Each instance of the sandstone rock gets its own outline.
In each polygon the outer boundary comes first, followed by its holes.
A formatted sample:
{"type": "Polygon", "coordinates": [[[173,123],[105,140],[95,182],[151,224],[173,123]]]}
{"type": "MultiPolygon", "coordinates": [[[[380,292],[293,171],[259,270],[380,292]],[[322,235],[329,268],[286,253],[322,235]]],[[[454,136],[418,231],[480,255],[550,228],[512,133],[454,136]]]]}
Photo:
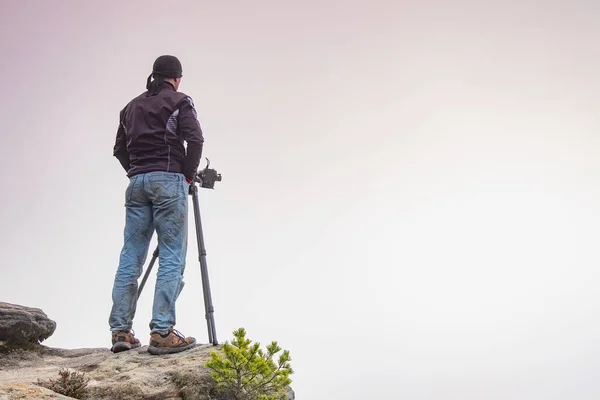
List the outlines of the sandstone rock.
{"type": "Polygon", "coordinates": [[[7,385],[0,388],[0,400],[32,399],[47,400],[72,400],[72,398],[59,394],[47,389],[33,384],[21,383],[17,384],[7,385]]]}
{"type": "MultiPolygon", "coordinates": [[[[56,380],[61,369],[83,373],[89,380],[86,399],[103,400],[153,400],[190,399],[199,400],[220,399],[214,393],[214,385],[210,378],[210,370],[204,366],[212,351],[219,351],[222,346],[203,345],[199,344],[193,349],[179,353],[160,356],[151,356],[147,351],[147,346],[125,352],[114,354],[107,348],[77,349],[58,349],[37,345],[33,351],[19,349],[0,356],[0,399],[70,399],[64,396],[46,397],[53,394],[37,386],[38,380],[46,381],[50,379],[56,380]],[[27,397],[18,397],[18,393],[27,393],[27,397]],[[14,397],[1,397],[11,392],[14,397]]],[[[296,398],[291,388],[287,399],[291,400],[296,398]]]]}
{"type": "MultiPolygon", "coordinates": [[[[0,400],[29,399],[64,400],[73,399],[47,389],[57,390],[55,385],[40,386],[41,381],[58,381],[61,370],[83,374],[88,380],[85,399],[104,400],[169,400],[173,399],[216,400],[228,400],[215,392],[215,384],[210,377],[211,372],[205,365],[213,351],[220,351],[223,347],[198,344],[193,349],[179,353],[159,356],[150,355],[147,351],[147,345],[136,349],[114,354],[107,348],[75,349],[60,349],[44,346],[39,343],[51,336],[57,325],[40,309],[0,302],[0,400]]],[[[289,387],[287,400],[295,400],[295,393],[289,387]]]]}
{"type": "Polygon", "coordinates": [[[17,345],[24,344],[39,343],[50,337],[54,332],[56,328],[56,322],[48,318],[46,314],[41,309],[29,307],[2,302],[0,302],[0,341],[17,345]]]}

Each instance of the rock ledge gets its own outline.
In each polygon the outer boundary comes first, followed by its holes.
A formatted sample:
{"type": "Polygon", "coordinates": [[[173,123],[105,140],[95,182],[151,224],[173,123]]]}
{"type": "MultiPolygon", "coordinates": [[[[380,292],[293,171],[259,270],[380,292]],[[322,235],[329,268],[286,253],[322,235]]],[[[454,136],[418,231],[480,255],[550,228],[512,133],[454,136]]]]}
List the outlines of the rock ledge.
{"type": "Polygon", "coordinates": [[[4,302],[0,302],[0,341],[15,344],[26,344],[31,343],[36,344],[45,340],[53,334],[56,328],[56,322],[50,319],[41,309],[23,306],[4,302]]]}

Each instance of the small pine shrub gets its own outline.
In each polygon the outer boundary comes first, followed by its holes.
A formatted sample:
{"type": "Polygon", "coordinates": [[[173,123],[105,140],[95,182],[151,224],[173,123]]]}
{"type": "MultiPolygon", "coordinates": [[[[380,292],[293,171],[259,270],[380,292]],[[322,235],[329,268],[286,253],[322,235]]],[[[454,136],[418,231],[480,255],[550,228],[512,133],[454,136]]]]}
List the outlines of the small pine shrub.
{"type": "Polygon", "coordinates": [[[50,379],[47,381],[42,381],[38,379],[38,385],[46,388],[60,394],[77,399],[82,399],[85,395],[87,391],[87,387],[89,380],[89,378],[85,376],[85,373],[81,373],[74,371],[70,372],[66,369],[61,369],[59,372],[59,378],[56,380],[50,379]]]}
{"type": "Polygon", "coordinates": [[[294,373],[290,365],[291,358],[288,350],[284,350],[275,363],[274,359],[276,354],[282,350],[275,341],[268,345],[265,353],[260,347],[260,343],[252,344],[251,340],[246,338],[246,332],[243,327],[233,332],[234,338],[231,343],[225,342],[222,347],[224,357],[215,351],[211,352],[210,359],[205,365],[212,371],[211,377],[216,383],[218,392],[233,400],[278,400],[287,398],[287,388],[291,382],[290,375],[294,373]]]}

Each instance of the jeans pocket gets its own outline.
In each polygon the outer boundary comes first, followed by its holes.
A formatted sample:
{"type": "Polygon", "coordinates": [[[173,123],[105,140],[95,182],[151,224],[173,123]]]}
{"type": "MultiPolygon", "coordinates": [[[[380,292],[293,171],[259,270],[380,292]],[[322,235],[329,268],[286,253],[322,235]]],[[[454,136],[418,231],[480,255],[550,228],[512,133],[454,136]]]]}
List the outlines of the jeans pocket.
{"type": "Polygon", "coordinates": [[[155,195],[158,200],[163,199],[171,199],[179,197],[181,194],[181,181],[180,177],[176,174],[172,173],[164,173],[162,174],[150,175],[148,179],[151,185],[153,194],[155,195]]]}
{"type": "Polygon", "coordinates": [[[135,181],[137,177],[132,177],[134,178],[131,178],[129,183],[126,189],[125,194],[125,204],[129,204],[131,202],[132,194],[135,183],[135,181]]]}

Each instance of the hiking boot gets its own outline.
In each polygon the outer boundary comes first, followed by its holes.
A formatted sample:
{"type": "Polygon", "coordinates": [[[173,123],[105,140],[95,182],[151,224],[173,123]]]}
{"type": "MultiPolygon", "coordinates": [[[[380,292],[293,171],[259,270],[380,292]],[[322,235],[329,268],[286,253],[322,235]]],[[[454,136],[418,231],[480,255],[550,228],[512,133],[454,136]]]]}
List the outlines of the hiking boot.
{"type": "Polygon", "coordinates": [[[185,337],[179,332],[171,328],[166,336],[163,336],[158,333],[151,333],[150,342],[149,346],[147,350],[151,355],[159,355],[176,353],[190,349],[195,346],[196,340],[192,337],[185,337]]]}
{"type": "Polygon", "coordinates": [[[112,333],[112,343],[113,345],[111,349],[112,352],[116,353],[136,348],[141,346],[139,339],[135,338],[135,334],[131,331],[120,331],[112,333]]]}

